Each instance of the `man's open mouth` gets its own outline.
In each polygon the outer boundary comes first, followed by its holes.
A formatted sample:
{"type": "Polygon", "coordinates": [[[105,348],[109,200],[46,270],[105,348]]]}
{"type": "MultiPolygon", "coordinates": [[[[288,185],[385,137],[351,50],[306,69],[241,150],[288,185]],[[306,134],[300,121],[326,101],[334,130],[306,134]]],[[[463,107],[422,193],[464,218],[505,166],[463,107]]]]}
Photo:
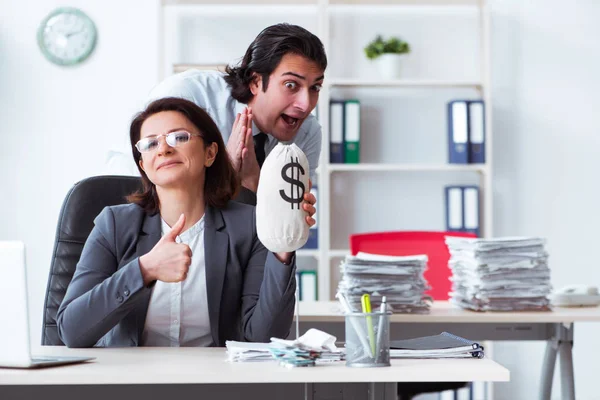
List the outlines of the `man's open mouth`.
{"type": "Polygon", "coordinates": [[[299,120],[300,119],[291,117],[285,114],[281,114],[282,118],[290,127],[295,127],[298,122],[299,120]]]}

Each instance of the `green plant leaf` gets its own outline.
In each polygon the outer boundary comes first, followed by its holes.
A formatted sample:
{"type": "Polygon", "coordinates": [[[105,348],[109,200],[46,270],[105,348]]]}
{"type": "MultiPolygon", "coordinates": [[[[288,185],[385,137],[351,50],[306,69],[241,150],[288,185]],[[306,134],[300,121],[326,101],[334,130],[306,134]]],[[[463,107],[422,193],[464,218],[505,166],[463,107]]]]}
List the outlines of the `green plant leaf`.
{"type": "Polygon", "coordinates": [[[386,53],[397,54],[402,54],[410,52],[410,47],[408,43],[397,37],[391,37],[386,42],[381,35],[377,35],[377,37],[372,41],[364,48],[365,54],[368,59],[375,59],[381,55],[386,53]]]}

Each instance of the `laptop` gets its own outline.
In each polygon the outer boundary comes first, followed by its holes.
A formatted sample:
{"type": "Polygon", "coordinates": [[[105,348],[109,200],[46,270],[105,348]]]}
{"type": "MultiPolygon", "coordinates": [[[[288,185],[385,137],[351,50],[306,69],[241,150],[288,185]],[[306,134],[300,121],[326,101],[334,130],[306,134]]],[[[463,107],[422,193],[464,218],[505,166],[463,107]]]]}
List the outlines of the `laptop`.
{"type": "Polygon", "coordinates": [[[0,330],[0,368],[33,368],[78,363],[94,359],[93,357],[56,357],[52,356],[34,357],[30,354],[30,342],[28,308],[28,300],[26,278],[25,247],[24,243],[17,241],[0,241],[0,314],[3,320],[0,330]]]}

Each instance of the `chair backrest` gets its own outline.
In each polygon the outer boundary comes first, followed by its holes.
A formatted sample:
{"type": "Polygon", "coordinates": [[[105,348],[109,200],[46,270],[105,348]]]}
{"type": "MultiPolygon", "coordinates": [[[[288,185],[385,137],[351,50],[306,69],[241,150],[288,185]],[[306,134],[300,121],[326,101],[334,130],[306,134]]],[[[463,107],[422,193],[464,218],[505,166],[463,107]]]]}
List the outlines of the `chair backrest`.
{"type": "Polygon", "coordinates": [[[122,176],[97,176],[82,180],[74,185],[67,194],[62,206],[58,220],[54,247],[49,274],[45,300],[42,333],[42,345],[64,345],[58,336],[56,322],[57,311],[65,295],[67,288],[71,281],[85,243],[94,225],[94,220],[104,207],[126,203],[125,197],[142,188],[140,177],[122,176]]]}
{"type": "Polygon", "coordinates": [[[451,287],[451,272],[448,266],[449,254],[444,238],[445,236],[476,237],[473,233],[451,232],[403,231],[386,232],[354,234],[350,236],[350,254],[355,255],[359,252],[398,256],[424,254],[428,255],[428,268],[424,275],[432,289],[427,292],[434,300],[448,300],[451,287]]]}

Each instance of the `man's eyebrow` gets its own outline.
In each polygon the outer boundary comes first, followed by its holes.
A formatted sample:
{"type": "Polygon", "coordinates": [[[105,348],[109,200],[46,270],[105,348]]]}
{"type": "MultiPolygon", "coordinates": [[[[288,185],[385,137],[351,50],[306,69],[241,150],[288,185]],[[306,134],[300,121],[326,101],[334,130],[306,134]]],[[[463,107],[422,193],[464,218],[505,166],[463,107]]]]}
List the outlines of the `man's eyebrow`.
{"type": "MultiPolygon", "coordinates": [[[[306,77],[305,77],[294,72],[289,71],[289,72],[282,73],[282,77],[283,76],[289,75],[294,76],[302,80],[306,80],[306,77]]],[[[324,75],[321,75],[315,79],[315,82],[317,82],[324,79],[324,75]]]]}

